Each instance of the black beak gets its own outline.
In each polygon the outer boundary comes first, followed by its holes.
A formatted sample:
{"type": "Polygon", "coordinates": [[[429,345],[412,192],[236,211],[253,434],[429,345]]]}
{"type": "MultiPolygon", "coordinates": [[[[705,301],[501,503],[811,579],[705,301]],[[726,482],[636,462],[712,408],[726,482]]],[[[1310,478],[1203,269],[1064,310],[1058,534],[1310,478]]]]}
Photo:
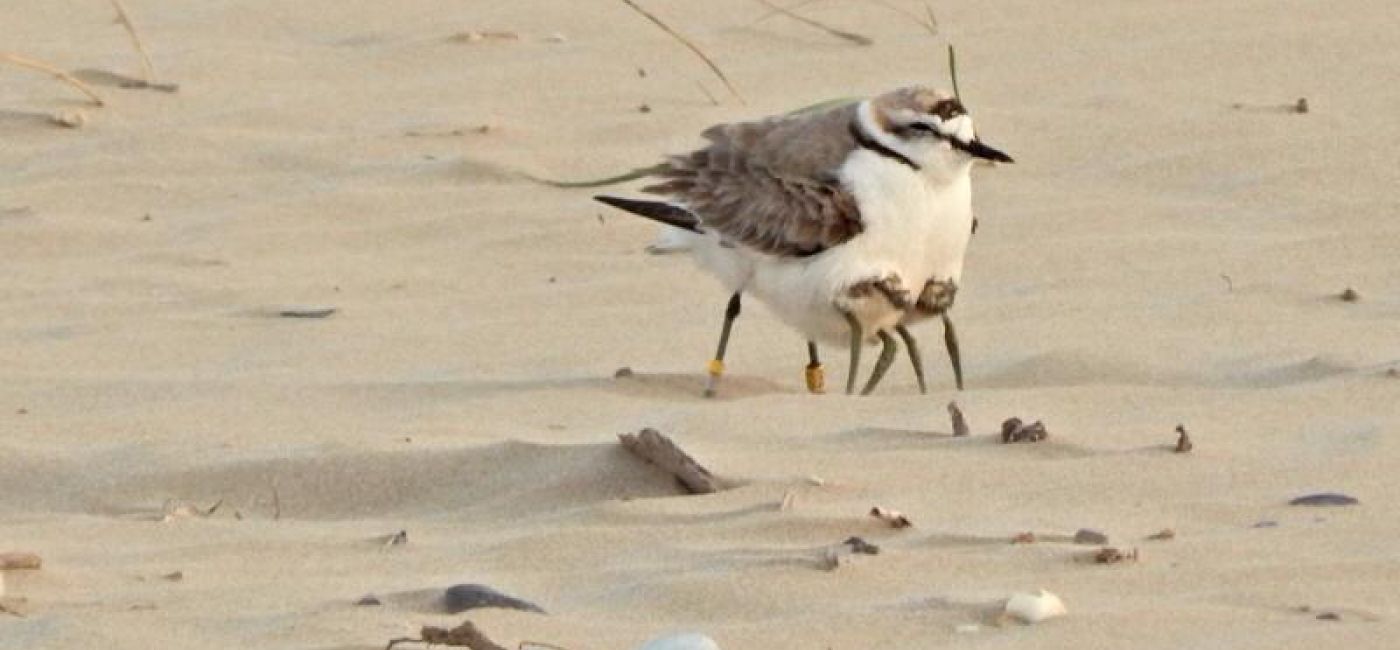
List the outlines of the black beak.
{"type": "Polygon", "coordinates": [[[974,157],[996,162],[1007,163],[1014,163],[1014,159],[1008,155],[994,148],[984,144],[980,140],[975,139],[967,143],[963,143],[955,138],[950,138],[949,142],[956,148],[974,157]]]}

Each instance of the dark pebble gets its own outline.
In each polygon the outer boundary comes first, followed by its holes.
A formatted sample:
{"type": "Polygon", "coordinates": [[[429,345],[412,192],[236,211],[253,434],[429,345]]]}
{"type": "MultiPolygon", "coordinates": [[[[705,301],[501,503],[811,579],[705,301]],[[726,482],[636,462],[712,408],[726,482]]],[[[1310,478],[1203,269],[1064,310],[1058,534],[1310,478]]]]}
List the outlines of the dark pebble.
{"type": "Polygon", "coordinates": [[[459,584],[448,588],[445,593],[444,605],[449,614],[455,614],[478,608],[502,608],[533,612],[544,614],[545,610],[534,604],[502,593],[492,588],[477,584],[459,584]]]}
{"type": "Polygon", "coordinates": [[[382,602],[374,594],[368,594],[356,601],[355,605],[363,607],[366,606],[381,606],[382,602]]]}
{"type": "Polygon", "coordinates": [[[1252,528],[1273,528],[1278,527],[1278,522],[1270,520],[1266,520],[1260,521],[1252,525],[1252,528]]]}
{"type": "Polygon", "coordinates": [[[621,367],[616,370],[614,374],[614,378],[629,378],[634,376],[634,371],[629,367],[621,367]]]}
{"type": "Polygon", "coordinates": [[[1359,504],[1359,500],[1348,495],[1337,493],[1321,493],[1307,495],[1293,499],[1288,504],[1298,506],[1324,507],[1327,506],[1342,506],[1355,505],[1359,504]]]}
{"type": "Polygon", "coordinates": [[[850,537],[843,543],[850,547],[853,553],[872,555],[877,555],[880,551],[880,547],[866,541],[859,537],[850,537]]]}
{"type": "Polygon", "coordinates": [[[1325,613],[1318,614],[1315,618],[1318,620],[1335,621],[1341,621],[1341,616],[1334,612],[1323,612],[1325,613]]]}

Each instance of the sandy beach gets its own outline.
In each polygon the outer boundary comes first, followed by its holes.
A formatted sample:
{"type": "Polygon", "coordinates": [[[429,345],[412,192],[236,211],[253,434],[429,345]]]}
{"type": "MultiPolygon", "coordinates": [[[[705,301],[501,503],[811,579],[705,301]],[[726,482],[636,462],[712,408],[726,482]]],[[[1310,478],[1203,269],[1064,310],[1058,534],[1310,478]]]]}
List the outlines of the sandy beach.
{"type": "MultiPolygon", "coordinates": [[[[573,650],[630,650],[663,633],[702,631],[726,650],[924,648],[1394,648],[1400,634],[1400,206],[1394,5],[1382,2],[934,2],[937,35],[920,25],[921,2],[820,0],[794,11],[874,41],[855,45],[747,0],[639,0],[711,56],[743,98],[732,95],[699,58],[621,2],[331,2],[123,0],[166,91],[121,87],[120,77],[141,78],[141,60],[108,3],[19,2],[0,8],[4,51],[50,63],[86,81],[106,105],[31,69],[0,65],[0,551],[40,554],[42,569],[4,571],[0,650],[196,648],[375,650],[391,639],[470,620],[506,648],[530,640],[573,650]],[[901,361],[873,397],[806,393],[804,340],[752,301],[736,325],[719,397],[700,397],[728,294],[682,255],[648,255],[656,226],[592,202],[593,190],[546,187],[521,175],[573,181],[611,176],[699,146],[702,128],[920,83],[948,88],[947,44],[956,45],[960,91],[984,139],[1016,157],[1018,164],[975,170],[976,232],[955,306],[968,388],[955,391],[936,322],[919,325],[932,385],[924,396],[901,361]],[[625,452],[617,435],[655,427],[735,487],[711,495],[685,496],[670,476],[625,452]],[[440,594],[454,583],[480,583],[540,605],[548,614],[499,609],[446,614],[440,594]],[[998,619],[1006,598],[1042,587],[1061,596],[1069,614],[1033,626],[998,619]],[[1003,419],[1044,422],[1049,440],[1002,445],[1003,419]],[[882,549],[825,567],[827,553],[855,535],[882,549]],[[1300,507],[1289,500],[1322,491],[1355,496],[1355,506],[1300,507]],[[914,526],[898,530],[867,514],[874,505],[903,512],[914,526]],[[954,438],[946,406],[958,401],[973,435],[954,438]],[[1094,563],[1101,546],[1139,553],[1134,561],[1094,563]],[[1073,544],[1078,529],[1105,532],[1108,544],[1073,544]],[[1191,453],[1173,453],[1178,424],[1191,432],[1191,453]],[[322,318],[284,318],[285,310],[335,310],[322,318]],[[79,112],[86,122],[66,129],[50,118],[79,112]]],[[[845,376],[843,353],[830,351],[828,385],[845,376]]]]}

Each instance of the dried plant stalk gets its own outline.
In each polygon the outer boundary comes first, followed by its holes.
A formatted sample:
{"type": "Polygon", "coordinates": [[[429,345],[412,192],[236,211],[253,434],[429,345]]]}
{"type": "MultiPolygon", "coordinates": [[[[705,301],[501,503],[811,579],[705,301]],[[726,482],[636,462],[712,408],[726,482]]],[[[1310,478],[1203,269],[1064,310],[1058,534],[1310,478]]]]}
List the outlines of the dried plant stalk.
{"type": "Polygon", "coordinates": [[[812,27],[818,29],[838,38],[863,46],[873,45],[874,40],[862,35],[838,29],[801,15],[792,10],[781,7],[768,0],[754,0],[774,12],[812,27]]]}
{"type": "Polygon", "coordinates": [[[698,56],[712,71],[741,104],[746,102],[742,96],[715,62],[698,47],[653,14],[644,9],[631,0],[621,0],[625,4],[660,28],[698,56]]]}
{"type": "Polygon", "coordinates": [[[130,36],[134,46],[142,60],[143,80],[148,85],[154,84],[154,74],[153,65],[143,42],[123,5],[120,0],[109,0],[118,14],[118,19],[130,36]]]}
{"type": "Polygon", "coordinates": [[[105,101],[88,86],[65,72],[49,64],[10,53],[0,52],[0,60],[18,66],[45,73],[76,88],[88,96],[93,103],[98,106],[105,106],[105,101]]]}

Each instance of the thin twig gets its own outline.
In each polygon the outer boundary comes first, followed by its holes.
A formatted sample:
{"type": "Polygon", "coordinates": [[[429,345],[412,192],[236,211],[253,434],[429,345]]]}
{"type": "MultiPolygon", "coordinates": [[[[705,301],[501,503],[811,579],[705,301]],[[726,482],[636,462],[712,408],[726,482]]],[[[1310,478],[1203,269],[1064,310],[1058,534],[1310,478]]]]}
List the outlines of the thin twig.
{"type": "Polygon", "coordinates": [[[713,106],[718,106],[722,103],[698,80],[694,81],[701,91],[710,101],[713,106]]]}
{"type": "Polygon", "coordinates": [[[958,83],[955,51],[953,45],[949,43],[948,48],[948,67],[954,94],[959,103],[963,103],[959,89],[958,83]]]}
{"type": "Polygon", "coordinates": [[[142,60],[143,79],[148,86],[154,84],[154,73],[153,66],[147,51],[134,25],[120,0],[109,0],[118,14],[118,19],[130,36],[134,46],[142,60]]]}
{"type": "Polygon", "coordinates": [[[873,39],[862,35],[834,28],[817,21],[798,14],[791,10],[779,6],[768,0],[753,0],[784,16],[825,32],[836,37],[859,45],[866,46],[873,44],[873,39]]]}
{"type": "Polygon", "coordinates": [[[781,8],[777,8],[768,12],[761,16],[752,23],[757,24],[775,16],[783,15],[784,11],[793,11],[816,3],[823,0],[804,0],[790,6],[785,10],[781,8]]]}
{"type": "Polygon", "coordinates": [[[274,521],[279,520],[282,512],[280,494],[277,486],[274,480],[271,487],[273,500],[274,512],[273,517],[274,521]]]}
{"type": "Polygon", "coordinates": [[[937,22],[930,7],[926,3],[925,7],[928,18],[927,20],[912,12],[903,8],[883,0],[870,0],[873,2],[902,15],[912,20],[936,37],[937,33],[937,22]]]}
{"type": "Polygon", "coordinates": [[[714,61],[695,45],[654,15],[638,5],[632,0],[621,0],[627,5],[670,35],[702,59],[707,65],[741,104],[746,103],[743,97],[733,85],[714,61]]]}
{"type": "Polygon", "coordinates": [[[530,181],[554,187],[570,189],[577,188],[593,188],[607,186],[638,179],[658,173],[668,168],[665,164],[634,169],[625,173],[605,178],[580,181],[563,181],[538,177],[525,172],[520,172],[521,176],[530,181]]]}
{"type": "Polygon", "coordinates": [[[4,61],[18,66],[27,68],[48,74],[76,88],[88,96],[95,105],[104,107],[105,103],[90,87],[63,71],[49,64],[19,56],[12,53],[6,53],[0,52],[0,61],[4,61]]]}

